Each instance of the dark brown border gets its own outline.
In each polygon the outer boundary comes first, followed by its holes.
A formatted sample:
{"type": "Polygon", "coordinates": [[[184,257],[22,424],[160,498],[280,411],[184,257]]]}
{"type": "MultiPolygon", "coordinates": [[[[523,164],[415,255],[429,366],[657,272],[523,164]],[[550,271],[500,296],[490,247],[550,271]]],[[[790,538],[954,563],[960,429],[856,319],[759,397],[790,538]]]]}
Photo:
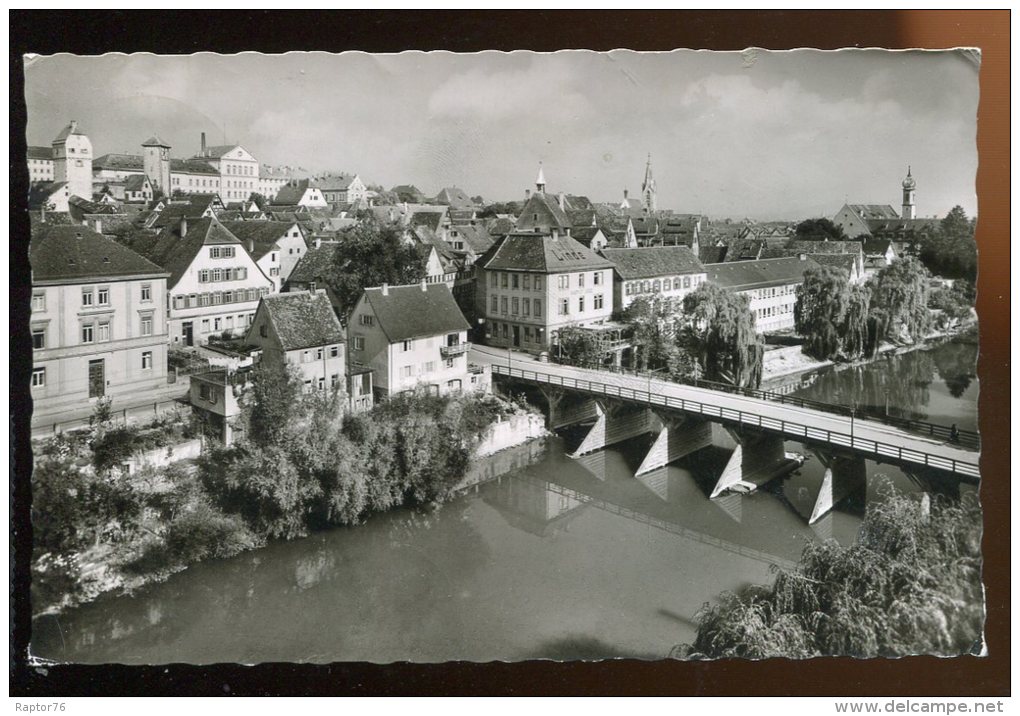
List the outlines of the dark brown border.
{"type": "Polygon", "coordinates": [[[358,49],[377,52],[407,49],[447,49],[457,51],[528,49],[547,51],[565,48],[661,50],[683,47],[719,49],[819,47],[980,47],[983,53],[978,139],[980,162],[978,174],[980,271],[978,305],[981,327],[980,408],[983,443],[981,492],[986,515],[985,576],[988,591],[987,658],[874,660],[820,659],[792,664],[785,661],[692,663],[640,662],[407,665],[378,666],[355,663],[321,667],[290,665],[146,668],[65,666],[42,672],[28,668],[23,659],[28,638],[26,552],[32,536],[27,514],[27,416],[31,409],[28,391],[27,283],[29,272],[25,250],[28,227],[22,199],[27,193],[27,170],[15,161],[11,168],[11,404],[17,430],[12,433],[12,502],[21,508],[12,513],[11,531],[16,611],[11,621],[13,666],[10,683],[12,695],[217,694],[250,695],[460,694],[771,695],[1006,695],[1010,694],[1009,469],[1009,11],[995,11],[539,12],[388,12],[284,13],[10,12],[11,157],[25,152],[22,53],[145,51],[165,53],[358,49]]]}

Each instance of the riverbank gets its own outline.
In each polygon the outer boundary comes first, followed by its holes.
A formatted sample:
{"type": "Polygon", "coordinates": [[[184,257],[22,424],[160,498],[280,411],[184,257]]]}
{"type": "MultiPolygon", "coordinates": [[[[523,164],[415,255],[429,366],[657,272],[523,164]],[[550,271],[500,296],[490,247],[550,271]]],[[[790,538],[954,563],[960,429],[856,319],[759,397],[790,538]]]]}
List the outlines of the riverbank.
{"type": "Polygon", "coordinates": [[[965,339],[976,333],[977,324],[969,324],[953,330],[934,331],[923,340],[913,344],[882,343],[873,357],[854,361],[819,360],[804,354],[800,345],[782,347],[766,352],[763,361],[763,370],[762,389],[780,388],[797,383],[802,375],[814,371],[832,367],[837,370],[865,365],[889,353],[903,353],[927,349],[946,341],[965,339]]]}
{"type": "MultiPolygon", "coordinates": [[[[293,510],[300,523],[283,532],[277,526],[295,520],[273,513],[301,493],[293,490],[271,506],[275,523],[266,518],[266,505],[229,505],[237,496],[235,484],[229,495],[219,494],[204,479],[211,455],[138,470],[131,474],[94,474],[83,439],[72,445],[65,437],[39,446],[43,464],[37,461],[33,490],[38,499],[32,507],[68,512],[67,497],[76,500],[85,493],[105,492],[121,512],[106,514],[106,504],[90,522],[94,532],[86,542],[71,542],[71,535],[44,533],[33,564],[32,600],[34,616],[58,613],[101,597],[128,594],[149,584],[163,581],[196,563],[259,549],[273,542],[300,537],[332,527],[360,525],[386,510],[406,506],[436,507],[467,489],[496,477],[520,466],[523,457],[513,452],[520,446],[539,443],[547,433],[541,416],[516,403],[491,396],[464,396],[453,399],[434,399],[451,418],[429,429],[415,413],[384,408],[376,419],[357,416],[352,431],[365,441],[359,474],[344,474],[345,451],[326,451],[312,458],[303,453],[296,460],[326,461],[322,467],[346,483],[327,495],[324,483],[304,492],[308,507],[293,510]],[[448,474],[430,475],[427,471],[449,467],[448,474]],[[401,431],[404,421],[422,429],[401,431]],[[450,441],[463,428],[461,441],[450,441]],[[378,450],[390,449],[389,461],[378,450]],[[324,500],[342,504],[321,507],[324,500]],[[362,502],[350,503],[360,494],[362,502]]],[[[270,475],[269,487],[253,487],[257,491],[291,487],[295,466],[277,458],[269,464],[250,462],[246,476],[256,483],[270,475]]],[[[244,460],[246,448],[219,448],[212,461],[244,460]]],[[[77,513],[67,513],[68,529],[77,534],[75,523],[89,520],[87,505],[80,505],[77,513]]]]}

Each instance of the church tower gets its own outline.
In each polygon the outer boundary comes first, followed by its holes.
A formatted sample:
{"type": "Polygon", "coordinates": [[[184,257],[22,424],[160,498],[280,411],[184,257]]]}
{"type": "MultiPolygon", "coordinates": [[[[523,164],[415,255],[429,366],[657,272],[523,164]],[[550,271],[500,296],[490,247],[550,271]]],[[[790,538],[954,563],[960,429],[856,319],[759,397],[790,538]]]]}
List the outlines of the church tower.
{"type": "Polygon", "coordinates": [[[54,181],[67,183],[68,196],[77,196],[91,201],[93,195],[92,188],[92,169],[93,153],[90,140],[80,129],[77,121],[73,120],[64,128],[52,142],[54,166],[54,181]]]}
{"type": "Polygon", "coordinates": [[[907,177],[903,180],[902,185],[903,194],[901,218],[906,219],[913,219],[916,217],[915,192],[916,182],[912,177],[909,165],[907,177]]]}
{"type": "Polygon", "coordinates": [[[539,193],[545,193],[546,189],[546,182],[543,169],[541,162],[540,161],[538,173],[536,180],[536,191],[539,193]]]}
{"type": "Polygon", "coordinates": [[[143,143],[143,167],[144,173],[155,188],[161,191],[168,197],[172,194],[170,174],[170,162],[169,153],[170,145],[160,140],[158,136],[154,135],[143,143]]]}
{"type": "Polygon", "coordinates": [[[655,213],[657,208],[656,185],[652,174],[651,157],[649,152],[646,167],[646,171],[642,187],[642,192],[644,208],[646,213],[651,214],[655,213]]]}

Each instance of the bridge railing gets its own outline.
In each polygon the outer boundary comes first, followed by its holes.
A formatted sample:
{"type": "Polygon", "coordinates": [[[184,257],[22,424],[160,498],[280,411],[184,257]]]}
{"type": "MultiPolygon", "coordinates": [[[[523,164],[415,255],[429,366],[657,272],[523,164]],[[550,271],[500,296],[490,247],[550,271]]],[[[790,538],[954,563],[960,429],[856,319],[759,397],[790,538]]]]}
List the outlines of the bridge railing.
{"type": "Polygon", "coordinates": [[[592,370],[598,370],[644,378],[654,378],[685,385],[766,400],[792,406],[816,410],[844,416],[872,420],[908,431],[951,442],[962,447],[976,450],[980,449],[980,436],[976,431],[964,430],[957,430],[954,436],[952,428],[924,421],[902,418],[862,407],[854,408],[850,406],[811,400],[767,390],[747,388],[719,382],[696,379],[682,380],[667,378],[653,371],[643,371],[615,366],[597,365],[577,366],[592,370]]]}
{"type": "Polygon", "coordinates": [[[679,398],[642,390],[526,369],[492,364],[493,374],[568,388],[591,394],[625,399],[644,404],[675,409],[716,419],[778,432],[790,437],[822,442],[846,447],[883,458],[942,469],[962,476],[980,478],[978,465],[874,440],[796,422],[714,405],[695,400],[679,398]]]}

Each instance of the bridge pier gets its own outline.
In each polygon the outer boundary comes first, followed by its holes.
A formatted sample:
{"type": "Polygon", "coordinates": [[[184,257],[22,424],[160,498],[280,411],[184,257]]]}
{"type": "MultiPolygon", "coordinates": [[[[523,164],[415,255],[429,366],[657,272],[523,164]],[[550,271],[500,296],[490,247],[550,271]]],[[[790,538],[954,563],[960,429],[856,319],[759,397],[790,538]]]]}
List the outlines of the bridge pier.
{"type": "Polygon", "coordinates": [[[745,429],[739,432],[727,427],[727,431],[737,443],[736,447],[709,497],[715,498],[738,485],[743,486],[749,491],[796,468],[800,463],[786,453],[782,436],[745,429]]]}
{"type": "Polygon", "coordinates": [[[597,403],[594,399],[578,396],[558,388],[543,386],[539,388],[549,405],[546,427],[550,430],[554,430],[578,423],[596,419],[599,415],[597,403]]]}
{"type": "Polygon", "coordinates": [[[866,466],[864,458],[858,456],[828,455],[817,449],[815,453],[826,467],[824,475],[815,504],[808,522],[812,525],[829,512],[841,501],[866,485],[866,466]]]}
{"type": "Polygon", "coordinates": [[[662,426],[655,441],[649,450],[635,474],[636,477],[655,470],[712,444],[712,431],[710,422],[692,417],[661,413],[656,410],[655,415],[662,426]]]}
{"type": "Polygon", "coordinates": [[[956,500],[960,499],[960,480],[949,478],[937,471],[920,468],[902,468],[904,473],[916,484],[922,488],[926,494],[930,493],[956,500]]]}
{"type": "Polygon", "coordinates": [[[571,457],[578,457],[596,451],[613,444],[654,431],[658,426],[654,414],[648,409],[643,407],[637,408],[618,401],[594,401],[597,413],[597,420],[571,457]]]}

